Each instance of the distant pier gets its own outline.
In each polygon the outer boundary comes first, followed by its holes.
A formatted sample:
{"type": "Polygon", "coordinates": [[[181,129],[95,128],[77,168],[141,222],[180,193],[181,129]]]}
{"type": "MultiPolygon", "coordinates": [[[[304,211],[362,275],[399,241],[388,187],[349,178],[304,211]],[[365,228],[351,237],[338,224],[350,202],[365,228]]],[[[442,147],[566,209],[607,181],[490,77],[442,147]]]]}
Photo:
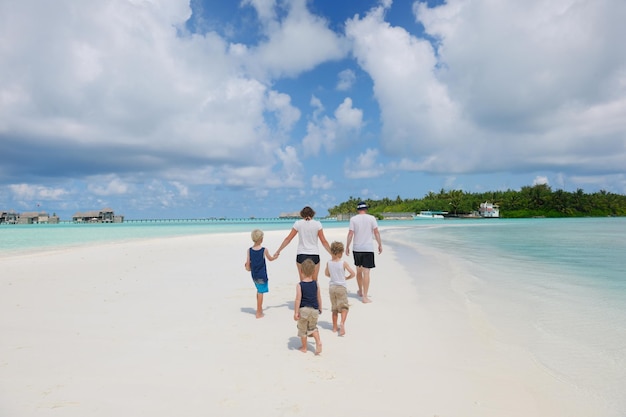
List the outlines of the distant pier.
{"type": "Polygon", "coordinates": [[[294,218],[282,218],[278,217],[270,218],[258,218],[202,218],[180,219],[175,218],[171,219],[125,219],[123,223],[208,223],[243,223],[247,222],[251,223],[262,222],[283,222],[294,221],[294,218]]]}
{"type": "MultiPolygon", "coordinates": [[[[87,225],[102,224],[119,224],[156,223],[221,223],[225,224],[234,223],[291,223],[300,218],[292,217],[267,217],[263,218],[255,217],[229,218],[219,217],[211,217],[207,218],[176,218],[154,219],[125,219],[119,222],[103,221],[88,221],[58,220],[54,224],[83,224],[87,225]]],[[[317,219],[324,222],[333,221],[337,221],[337,217],[328,217],[326,218],[317,219]]],[[[0,223],[0,225],[13,225],[17,223],[0,223]]],[[[45,222],[33,223],[36,224],[52,224],[45,222]]]]}

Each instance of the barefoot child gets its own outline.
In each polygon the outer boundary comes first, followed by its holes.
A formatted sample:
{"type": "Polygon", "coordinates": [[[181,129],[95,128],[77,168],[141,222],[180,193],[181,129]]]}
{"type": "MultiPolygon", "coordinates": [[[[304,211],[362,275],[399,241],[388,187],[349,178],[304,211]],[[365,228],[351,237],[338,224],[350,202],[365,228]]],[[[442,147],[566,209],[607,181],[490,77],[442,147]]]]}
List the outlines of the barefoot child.
{"type": "Polygon", "coordinates": [[[263,309],[263,295],[268,292],[268,279],[265,258],[271,261],[275,260],[278,256],[272,256],[266,248],[262,247],[264,233],[260,230],[256,229],[252,231],[251,235],[254,245],[247,252],[247,257],[245,265],[246,270],[251,272],[252,279],[257,289],[257,301],[256,318],[261,318],[264,316],[263,309]]]}
{"type": "Polygon", "coordinates": [[[296,285],[296,297],[294,305],[294,320],[297,320],[298,335],[301,339],[301,346],[299,350],[306,354],[307,348],[307,336],[313,337],[316,343],[315,350],[315,354],[318,355],[322,352],[322,345],[317,326],[318,318],[322,311],[322,302],[319,288],[316,280],[313,279],[316,267],[314,262],[310,259],[306,259],[302,262],[301,269],[303,279],[296,285]]]}
{"type": "Polygon", "coordinates": [[[347,285],[346,280],[355,277],[355,271],[349,266],[347,262],[342,259],[344,250],[344,245],[340,242],[335,241],[330,246],[332,259],[326,263],[325,275],[330,277],[329,292],[331,304],[333,332],[339,331],[340,336],[345,336],[345,323],[349,308],[347,293],[347,285]],[[338,317],[341,313],[341,322],[338,329],[338,317]],[[346,277],[346,271],[348,274],[346,277]]]}

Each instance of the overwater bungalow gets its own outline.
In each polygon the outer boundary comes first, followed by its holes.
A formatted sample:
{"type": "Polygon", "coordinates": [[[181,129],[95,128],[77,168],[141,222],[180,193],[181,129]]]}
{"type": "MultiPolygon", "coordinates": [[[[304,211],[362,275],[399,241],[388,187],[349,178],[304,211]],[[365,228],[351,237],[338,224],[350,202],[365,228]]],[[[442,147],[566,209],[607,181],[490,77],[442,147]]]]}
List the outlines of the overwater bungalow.
{"type": "Polygon", "coordinates": [[[123,216],[119,215],[115,215],[113,210],[109,208],[105,208],[101,210],[95,210],[80,212],[75,213],[72,217],[72,221],[76,223],[122,223],[124,218],[123,216]]]}

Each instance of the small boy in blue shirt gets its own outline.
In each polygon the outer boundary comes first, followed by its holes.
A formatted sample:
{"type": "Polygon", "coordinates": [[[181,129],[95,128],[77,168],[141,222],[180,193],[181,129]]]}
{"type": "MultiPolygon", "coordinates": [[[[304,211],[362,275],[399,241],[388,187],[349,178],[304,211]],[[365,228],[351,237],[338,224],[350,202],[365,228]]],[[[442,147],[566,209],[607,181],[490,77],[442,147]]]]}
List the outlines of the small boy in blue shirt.
{"type": "Polygon", "coordinates": [[[313,277],[316,267],[315,263],[310,259],[305,259],[301,265],[302,277],[304,278],[296,285],[296,298],[294,304],[294,320],[297,321],[298,335],[301,339],[301,347],[298,349],[305,354],[307,351],[307,337],[309,336],[314,338],[316,344],[315,349],[315,354],[318,355],[322,352],[322,345],[317,326],[319,315],[322,311],[322,301],[319,287],[317,281],[313,277]]]}
{"type": "Polygon", "coordinates": [[[251,237],[254,243],[254,244],[247,252],[247,257],[245,265],[245,269],[251,272],[252,278],[257,290],[257,300],[256,319],[264,317],[263,308],[263,295],[268,292],[268,278],[265,258],[271,261],[275,260],[278,256],[272,256],[266,248],[262,247],[262,245],[264,234],[262,230],[256,229],[251,232],[251,237]]]}

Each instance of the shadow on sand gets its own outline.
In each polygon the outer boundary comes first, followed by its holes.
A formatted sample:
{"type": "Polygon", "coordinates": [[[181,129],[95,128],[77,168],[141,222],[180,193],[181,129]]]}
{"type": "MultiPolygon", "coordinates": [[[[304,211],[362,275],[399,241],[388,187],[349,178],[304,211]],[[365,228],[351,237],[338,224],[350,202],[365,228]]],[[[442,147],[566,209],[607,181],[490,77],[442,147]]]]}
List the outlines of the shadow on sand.
{"type": "MultiPolygon", "coordinates": [[[[264,311],[266,311],[270,309],[288,308],[288,309],[293,311],[294,307],[293,308],[294,303],[293,301],[289,301],[282,304],[274,305],[269,305],[264,307],[264,311]]],[[[248,314],[256,315],[256,310],[255,308],[247,307],[241,307],[240,311],[243,313],[248,314]]]]}

